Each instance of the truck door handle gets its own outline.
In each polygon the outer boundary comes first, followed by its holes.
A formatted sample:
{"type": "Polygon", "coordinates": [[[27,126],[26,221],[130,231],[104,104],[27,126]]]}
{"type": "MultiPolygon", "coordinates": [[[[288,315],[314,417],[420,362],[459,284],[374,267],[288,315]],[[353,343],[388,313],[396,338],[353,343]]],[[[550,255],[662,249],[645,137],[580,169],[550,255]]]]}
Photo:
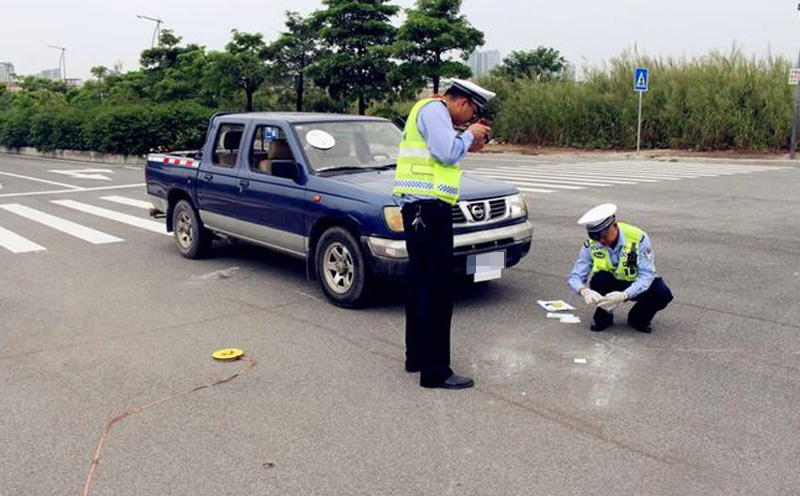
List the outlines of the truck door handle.
{"type": "Polygon", "coordinates": [[[211,181],[213,180],[213,174],[209,173],[207,173],[203,176],[205,180],[210,182],[211,181]]]}
{"type": "Polygon", "coordinates": [[[250,183],[248,180],[240,180],[239,184],[240,186],[240,190],[242,190],[248,188],[250,183]]]}

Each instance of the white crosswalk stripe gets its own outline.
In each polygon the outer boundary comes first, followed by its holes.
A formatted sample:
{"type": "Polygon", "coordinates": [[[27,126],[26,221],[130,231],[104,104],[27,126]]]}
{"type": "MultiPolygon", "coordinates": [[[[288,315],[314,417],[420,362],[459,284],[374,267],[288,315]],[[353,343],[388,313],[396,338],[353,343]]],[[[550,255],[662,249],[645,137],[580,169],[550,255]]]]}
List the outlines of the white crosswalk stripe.
{"type": "Polygon", "coordinates": [[[103,244],[123,241],[123,239],[105,233],[47,213],[19,204],[6,204],[0,206],[0,208],[67,234],[78,238],[93,244],[103,244]]]}
{"type": "Polygon", "coordinates": [[[105,196],[100,198],[104,200],[143,209],[148,209],[152,208],[152,204],[147,201],[140,200],[119,196],[105,196]]]}
{"type": "Polygon", "coordinates": [[[700,179],[787,169],[789,167],[706,163],[694,164],[631,161],[619,162],[551,163],[535,164],[528,160],[503,158],[499,159],[492,158],[492,167],[486,165],[486,160],[480,159],[481,166],[465,169],[469,173],[485,177],[490,177],[514,184],[522,191],[533,193],[549,193],[605,187],[617,185],[632,185],[640,183],[655,183],[663,181],[678,181],[692,179],[700,179]]]}
{"type": "Polygon", "coordinates": [[[0,246],[14,253],[27,253],[32,252],[45,251],[46,248],[0,226],[0,246]]]}
{"type": "Polygon", "coordinates": [[[162,223],[145,219],[131,215],[104,208],[91,205],[73,200],[53,200],[51,203],[86,213],[129,225],[137,227],[161,234],[172,235],[166,231],[166,226],[162,223]]]}

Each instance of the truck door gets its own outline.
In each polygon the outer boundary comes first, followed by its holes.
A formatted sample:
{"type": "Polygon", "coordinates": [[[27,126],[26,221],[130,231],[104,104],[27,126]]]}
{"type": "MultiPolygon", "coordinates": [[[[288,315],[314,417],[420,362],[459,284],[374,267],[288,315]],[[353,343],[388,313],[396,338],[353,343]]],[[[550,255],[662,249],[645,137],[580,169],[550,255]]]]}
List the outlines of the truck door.
{"type": "Polygon", "coordinates": [[[197,179],[197,194],[201,218],[206,226],[231,232],[235,225],[239,192],[237,173],[237,164],[244,154],[240,153],[245,129],[245,124],[221,121],[216,127],[212,145],[203,152],[207,155],[202,161],[197,179]]]}
{"type": "Polygon", "coordinates": [[[295,254],[305,254],[305,221],[304,214],[305,176],[299,166],[284,130],[280,126],[259,124],[249,133],[248,148],[245,159],[246,165],[241,167],[239,178],[241,210],[242,220],[247,223],[248,234],[242,233],[247,237],[262,244],[295,254]]]}

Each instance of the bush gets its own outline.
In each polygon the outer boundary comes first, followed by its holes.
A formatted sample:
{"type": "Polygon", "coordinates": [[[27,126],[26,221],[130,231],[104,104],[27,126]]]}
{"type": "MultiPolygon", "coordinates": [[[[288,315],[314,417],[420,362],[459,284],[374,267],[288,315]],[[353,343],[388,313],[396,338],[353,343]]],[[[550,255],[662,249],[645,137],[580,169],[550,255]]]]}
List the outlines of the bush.
{"type": "Polygon", "coordinates": [[[638,110],[638,99],[632,88],[634,67],[650,67],[650,91],[644,95],[643,112],[642,146],[648,148],[685,148],[703,150],[735,149],[761,151],[785,148],[789,145],[792,110],[792,88],[785,83],[791,63],[781,58],[748,59],[735,51],[728,55],[716,53],[690,61],[654,59],[625,56],[612,60],[608,69],[589,71],[583,81],[558,81],[547,83],[519,80],[514,83],[486,77],[482,82],[499,94],[489,109],[496,116],[493,124],[496,137],[515,143],[548,146],[574,146],[586,148],[635,148],[638,110]]]}

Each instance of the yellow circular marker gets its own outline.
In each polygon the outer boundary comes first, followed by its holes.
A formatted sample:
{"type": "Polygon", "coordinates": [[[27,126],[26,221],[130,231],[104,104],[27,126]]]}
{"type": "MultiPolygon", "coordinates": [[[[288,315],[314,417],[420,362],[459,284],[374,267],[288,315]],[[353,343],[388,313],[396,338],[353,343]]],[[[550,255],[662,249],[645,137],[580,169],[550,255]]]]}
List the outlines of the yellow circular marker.
{"type": "Polygon", "coordinates": [[[213,359],[225,361],[235,360],[240,358],[244,355],[244,351],[240,349],[230,348],[226,349],[220,349],[211,354],[213,359]]]}

